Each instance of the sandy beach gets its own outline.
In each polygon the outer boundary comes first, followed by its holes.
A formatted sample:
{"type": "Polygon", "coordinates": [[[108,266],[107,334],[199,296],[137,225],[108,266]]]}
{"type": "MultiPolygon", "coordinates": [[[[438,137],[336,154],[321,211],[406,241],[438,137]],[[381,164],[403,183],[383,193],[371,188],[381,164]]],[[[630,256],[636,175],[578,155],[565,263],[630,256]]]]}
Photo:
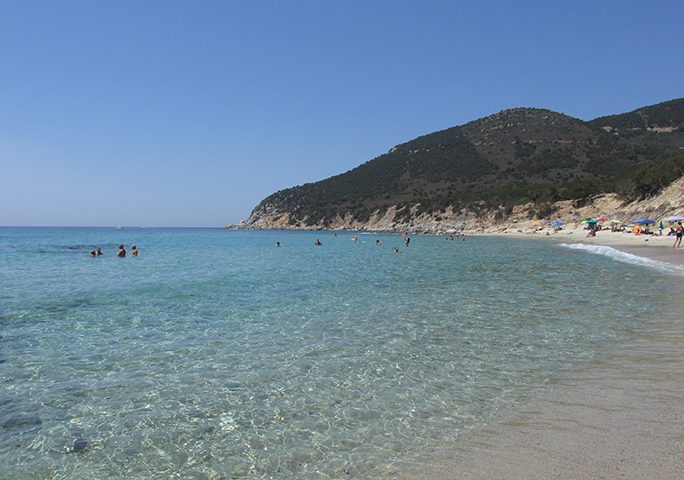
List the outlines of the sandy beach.
{"type": "MultiPolygon", "coordinates": [[[[429,479],[679,479],[684,471],[684,321],[679,304],[659,307],[657,314],[645,320],[644,330],[638,336],[619,346],[593,366],[561,380],[518,412],[492,425],[466,433],[457,445],[427,454],[420,463],[403,468],[400,478],[429,479]]],[[[609,246],[631,254],[677,265],[684,265],[684,248],[672,249],[673,237],[636,236],[625,233],[601,231],[594,237],[586,238],[586,231],[578,229],[553,233],[537,232],[530,234],[519,232],[501,235],[546,240],[609,246]]],[[[672,290],[681,292],[683,279],[673,275],[672,290]]]]}
{"type": "Polygon", "coordinates": [[[643,235],[636,235],[626,232],[613,232],[609,230],[598,231],[595,237],[587,237],[587,231],[580,228],[570,228],[555,232],[551,229],[544,229],[535,231],[530,229],[519,231],[510,231],[503,233],[492,233],[487,235],[518,238],[533,239],[569,243],[581,243],[591,245],[598,245],[609,246],[631,254],[659,261],[680,265],[684,265],[684,246],[680,248],[672,248],[675,238],[671,236],[643,235]]]}

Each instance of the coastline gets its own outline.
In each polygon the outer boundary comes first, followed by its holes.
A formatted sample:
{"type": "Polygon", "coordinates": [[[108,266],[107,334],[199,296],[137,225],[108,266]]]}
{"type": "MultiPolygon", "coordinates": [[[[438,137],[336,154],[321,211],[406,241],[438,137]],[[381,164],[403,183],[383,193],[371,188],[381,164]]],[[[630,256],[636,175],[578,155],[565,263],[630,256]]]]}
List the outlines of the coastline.
{"type": "Polygon", "coordinates": [[[671,318],[658,322],[647,332],[621,346],[593,367],[576,373],[514,414],[496,423],[465,434],[453,448],[429,453],[421,462],[402,470],[402,478],[447,480],[452,479],[624,479],[679,479],[684,468],[684,420],[681,413],[684,408],[684,337],[681,319],[671,318]]]}
{"type": "Polygon", "coordinates": [[[642,235],[638,236],[625,232],[598,231],[595,237],[586,237],[587,231],[578,228],[554,232],[549,229],[525,232],[521,231],[511,232],[490,232],[482,234],[471,234],[475,236],[490,236],[551,241],[558,243],[574,243],[590,245],[597,245],[611,247],[624,252],[661,262],[670,263],[675,265],[684,266],[684,242],[681,248],[672,248],[674,237],[666,236],[642,235]]]}
{"type": "MultiPolygon", "coordinates": [[[[672,303],[646,322],[639,334],[615,347],[593,365],[573,373],[509,416],[494,423],[465,433],[455,445],[426,453],[418,463],[401,466],[398,478],[445,480],[450,479],[638,479],[679,479],[684,468],[684,391],[684,323],[677,297],[682,292],[681,279],[674,276],[673,292],[662,292],[672,303]]],[[[597,237],[587,238],[582,229],[552,234],[501,233],[493,236],[545,239],[557,242],[607,246],[630,254],[673,265],[684,266],[684,248],[672,249],[673,237],[637,237],[625,233],[598,232],[597,237]]]]}

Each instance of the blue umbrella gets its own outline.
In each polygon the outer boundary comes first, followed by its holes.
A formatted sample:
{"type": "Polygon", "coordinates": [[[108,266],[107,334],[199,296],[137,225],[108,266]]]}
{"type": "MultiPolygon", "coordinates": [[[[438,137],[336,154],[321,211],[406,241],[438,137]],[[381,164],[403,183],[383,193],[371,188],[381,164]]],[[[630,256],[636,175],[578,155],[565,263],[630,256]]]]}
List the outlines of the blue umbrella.
{"type": "Polygon", "coordinates": [[[668,217],[663,220],[666,222],[673,222],[684,221],[684,216],[671,216],[673,217],[668,217]]]}
{"type": "Polygon", "coordinates": [[[552,221],[552,226],[557,227],[559,227],[564,224],[563,223],[561,220],[557,220],[553,222],[552,221]]]}
{"type": "Polygon", "coordinates": [[[655,220],[649,219],[637,219],[639,220],[634,220],[633,223],[636,224],[641,225],[654,224],[656,223],[655,220]]]}

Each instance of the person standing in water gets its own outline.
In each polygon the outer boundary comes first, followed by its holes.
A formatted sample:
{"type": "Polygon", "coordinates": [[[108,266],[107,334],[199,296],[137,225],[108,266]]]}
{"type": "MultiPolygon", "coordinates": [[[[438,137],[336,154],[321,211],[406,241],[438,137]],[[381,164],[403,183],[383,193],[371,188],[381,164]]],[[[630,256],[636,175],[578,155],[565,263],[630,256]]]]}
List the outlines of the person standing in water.
{"type": "Polygon", "coordinates": [[[315,246],[321,246],[322,244],[319,239],[316,239],[316,241],[314,243],[315,246]]]}
{"type": "Polygon", "coordinates": [[[138,250],[136,246],[137,245],[133,245],[131,250],[131,254],[133,257],[137,257],[138,255],[138,250]]]}
{"type": "Polygon", "coordinates": [[[126,256],[126,251],[122,243],[119,246],[119,250],[117,254],[118,257],[122,258],[126,256]]]}

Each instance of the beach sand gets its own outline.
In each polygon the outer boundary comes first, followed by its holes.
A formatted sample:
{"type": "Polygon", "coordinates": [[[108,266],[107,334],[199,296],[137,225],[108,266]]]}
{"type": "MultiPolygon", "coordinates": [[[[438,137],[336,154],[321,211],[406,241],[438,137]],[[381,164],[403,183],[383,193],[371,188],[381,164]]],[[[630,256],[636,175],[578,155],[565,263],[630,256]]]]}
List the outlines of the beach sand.
{"type": "Polygon", "coordinates": [[[494,234],[496,236],[540,239],[559,242],[609,246],[635,255],[678,265],[684,265],[684,246],[680,248],[671,248],[676,238],[669,236],[639,235],[623,232],[599,231],[595,237],[587,237],[587,231],[580,229],[571,229],[554,232],[548,229],[531,233],[517,232],[494,234]]]}
{"type": "MultiPolygon", "coordinates": [[[[591,367],[574,373],[511,416],[496,423],[464,434],[458,444],[425,454],[418,463],[400,466],[398,478],[443,480],[456,479],[684,479],[684,316],[681,312],[681,304],[675,304],[646,320],[645,332],[614,350],[591,367]]],[[[635,237],[626,233],[598,232],[597,237],[585,238],[586,232],[579,230],[546,236],[543,232],[532,235],[512,234],[518,236],[541,238],[570,243],[578,242],[610,246],[637,255],[684,266],[684,248],[672,249],[673,237],[635,237]]],[[[683,292],[684,277],[673,277],[673,292],[683,292]]]]}

